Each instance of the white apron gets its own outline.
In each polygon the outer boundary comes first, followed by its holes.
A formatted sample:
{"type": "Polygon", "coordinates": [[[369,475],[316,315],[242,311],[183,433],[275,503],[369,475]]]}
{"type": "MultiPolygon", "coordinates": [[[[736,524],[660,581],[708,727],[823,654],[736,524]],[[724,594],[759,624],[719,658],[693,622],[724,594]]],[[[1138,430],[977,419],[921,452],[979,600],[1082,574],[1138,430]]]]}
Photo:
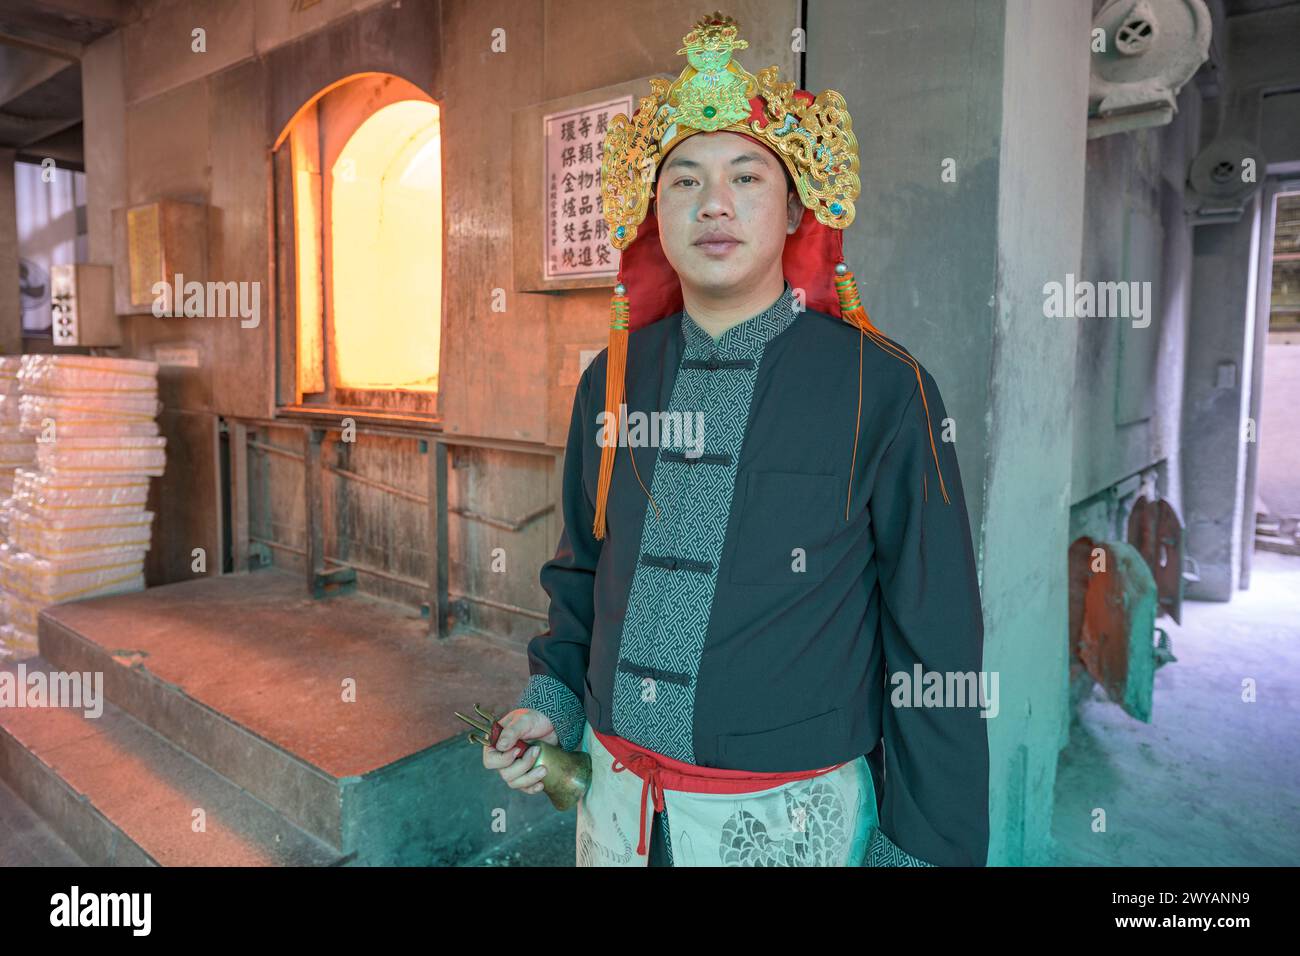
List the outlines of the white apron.
{"type": "MultiPolygon", "coordinates": [[[[663,796],[668,825],[665,833],[673,866],[863,866],[878,819],[873,781],[864,755],[830,772],[751,793],[731,794],[694,793],[663,788],[663,796]]],[[[649,855],[637,853],[644,791],[647,848],[654,811],[651,793],[633,770],[613,771],[614,758],[586,723],[580,749],[592,755],[592,786],[577,804],[576,866],[647,866],[649,855]]]]}

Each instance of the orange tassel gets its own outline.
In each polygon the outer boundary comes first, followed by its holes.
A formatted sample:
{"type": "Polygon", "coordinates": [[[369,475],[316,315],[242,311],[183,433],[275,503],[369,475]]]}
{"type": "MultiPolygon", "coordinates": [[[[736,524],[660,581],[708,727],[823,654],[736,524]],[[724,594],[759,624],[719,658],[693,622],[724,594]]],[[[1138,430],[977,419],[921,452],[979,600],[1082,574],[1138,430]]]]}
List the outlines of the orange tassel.
{"type": "Polygon", "coordinates": [[[859,379],[858,414],[845,515],[847,521],[852,491],[852,477],[855,466],[861,415],[862,395],[862,337],[869,337],[877,347],[913,368],[917,378],[926,415],[927,429],[940,486],[945,503],[950,503],[939,462],[930,419],[929,409],[919,365],[907,352],[887,338],[870,320],[862,305],[854,274],[842,263],[837,267],[835,282],[843,319],[860,329],[859,379]]]}
{"type": "MultiPolygon", "coordinates": [[[[606,509],[618,440],[622,433],[621,408],[625,403],[625,378],[630,315],[630,303],[623,286],[619,283],[612,297],[606,384],[605,419],[607,428],[613,422],[612,440],[602,448],[592,536],[602,541],[606,534],[606,509]]],[[[659,513],[657,505],[641,480],[636,465],[635,457],[629,449],[630,459],[639,484],[649,497],[658,517],[659,513]]]]}
{"type": "Polygon", "coordinates": [[[607,430],[612,422],[614,428],[605,434],[613,438],[602,447],[593,533],[596,540],[604,540],[606,528],[606,504],[611,481],[618,438],[621,434],[620,412],[624,394],[628,330],[630,313],[629,301],[620,284],[611,300],[611,308],[605,400],[605,421],[607,430]]]}

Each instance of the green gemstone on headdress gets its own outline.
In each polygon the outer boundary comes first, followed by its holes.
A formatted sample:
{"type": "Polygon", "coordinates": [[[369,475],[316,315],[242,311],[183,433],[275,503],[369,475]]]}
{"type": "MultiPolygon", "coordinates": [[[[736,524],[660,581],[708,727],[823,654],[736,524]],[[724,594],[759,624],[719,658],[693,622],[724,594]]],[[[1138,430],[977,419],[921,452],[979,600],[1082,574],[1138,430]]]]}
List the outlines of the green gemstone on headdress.
{"type": "Polygon", "coordinates": [[[702,111],[704,116],[708,118],[713,118],[716,114],[717,111],[716,108],[710,105],[711,106],[705,106],[702,111]]]}

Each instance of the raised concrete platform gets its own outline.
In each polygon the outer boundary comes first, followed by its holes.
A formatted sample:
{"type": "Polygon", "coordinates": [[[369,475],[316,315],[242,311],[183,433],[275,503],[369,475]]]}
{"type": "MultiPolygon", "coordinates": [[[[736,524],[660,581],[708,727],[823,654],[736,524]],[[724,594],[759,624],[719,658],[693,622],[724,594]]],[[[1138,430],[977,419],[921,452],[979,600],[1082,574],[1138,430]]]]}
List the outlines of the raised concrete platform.
{"type": "Polygon", "coordinates": [[[211,578],[51,607],[40,618],[40,647],[45,666],[64,671],[101,671],[109,706],[99,720],[60,710],[0,711],[0,776],[89,863],[418,865],[528,862],[517,842],[529,834],[549,845],[563,840],[564,823],[543,797],[517,794],[484,769],[453,710],[468,711],[476,701],[501,714],[515,701],[527,667],[522,651],[473,634],[439,641],[428,636],[426,622],[400,606],[354,594],[317,601],[305,596],[300,576],[270,570],[211,578]],[[192,810],[207,809],[208,840],[197,839],[190,826],[192,810]],[[494,832],[496,810],[505,810],[506,832],[494,832]]]}
{"type": "MultiPolygon", "coordinates": [[[[328,865],[341,859],[338,851],[304,833],[272,809],[190,757],[109,703],[99,717],[91,719],[77,709],[53,708],[0,710],[0,775],[90,865],[328,865]]],[[[25,663],[26,673],[51,667],[38,657],[25,663]]],[[[0,670],[17,671],[14,664],[0,670]]]]}

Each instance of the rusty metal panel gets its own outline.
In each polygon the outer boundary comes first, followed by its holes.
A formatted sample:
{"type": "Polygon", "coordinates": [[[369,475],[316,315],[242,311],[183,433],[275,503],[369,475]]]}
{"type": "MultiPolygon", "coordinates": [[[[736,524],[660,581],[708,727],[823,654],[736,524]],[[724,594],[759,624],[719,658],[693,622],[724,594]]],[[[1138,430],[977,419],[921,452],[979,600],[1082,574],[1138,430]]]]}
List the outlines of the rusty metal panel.
{"type": "Polygon", "coordinates": [[[1174,508],[1167,500],[1161,499],[1157,505],[1157,535],[1162,547],[1159,570],[1152,570],[1156,579],[1161,608],[1177,623],[1181,624],[1181,612],[1184,578],[1183,572],[1184,558],[1184,529],[1174,508]]]}
{"type": "Polygon", "coordinates": [[[1069,550],[1068,584],[1069,588],[1068,615],[1070,677],[1073,682],[1084,668],[1080,657],[1079,644],[1083,626],[1085,599],[1091,575],[1090,565],[1095,541],[1090,537],[1084,535],[1072,543],[1069,550]]]}
{"type": "Polygon", "coordinates": [[[1139,497],[1129,517],[1127,537],[1129,542],[1144,558],[1156,583],[1160,614],[1167,614],[1177,623],[1181,623],[1181,611],[1183,580],[1183,528],[1176,512],[1166,499],[1155,501],[1139,497]]]}
{"type": "Polygon", "coordinates": [[[1071,547],[1071,595],[1070,600],[1072,657],[1100,684],[1110,698],[1132,716],[1149,723],[1151,713],[1155,657],[1152,643],[1157,604],[1155,582],[1141,553],[1124,542],[1100,542],[1081,537],[1071,547]]]}

